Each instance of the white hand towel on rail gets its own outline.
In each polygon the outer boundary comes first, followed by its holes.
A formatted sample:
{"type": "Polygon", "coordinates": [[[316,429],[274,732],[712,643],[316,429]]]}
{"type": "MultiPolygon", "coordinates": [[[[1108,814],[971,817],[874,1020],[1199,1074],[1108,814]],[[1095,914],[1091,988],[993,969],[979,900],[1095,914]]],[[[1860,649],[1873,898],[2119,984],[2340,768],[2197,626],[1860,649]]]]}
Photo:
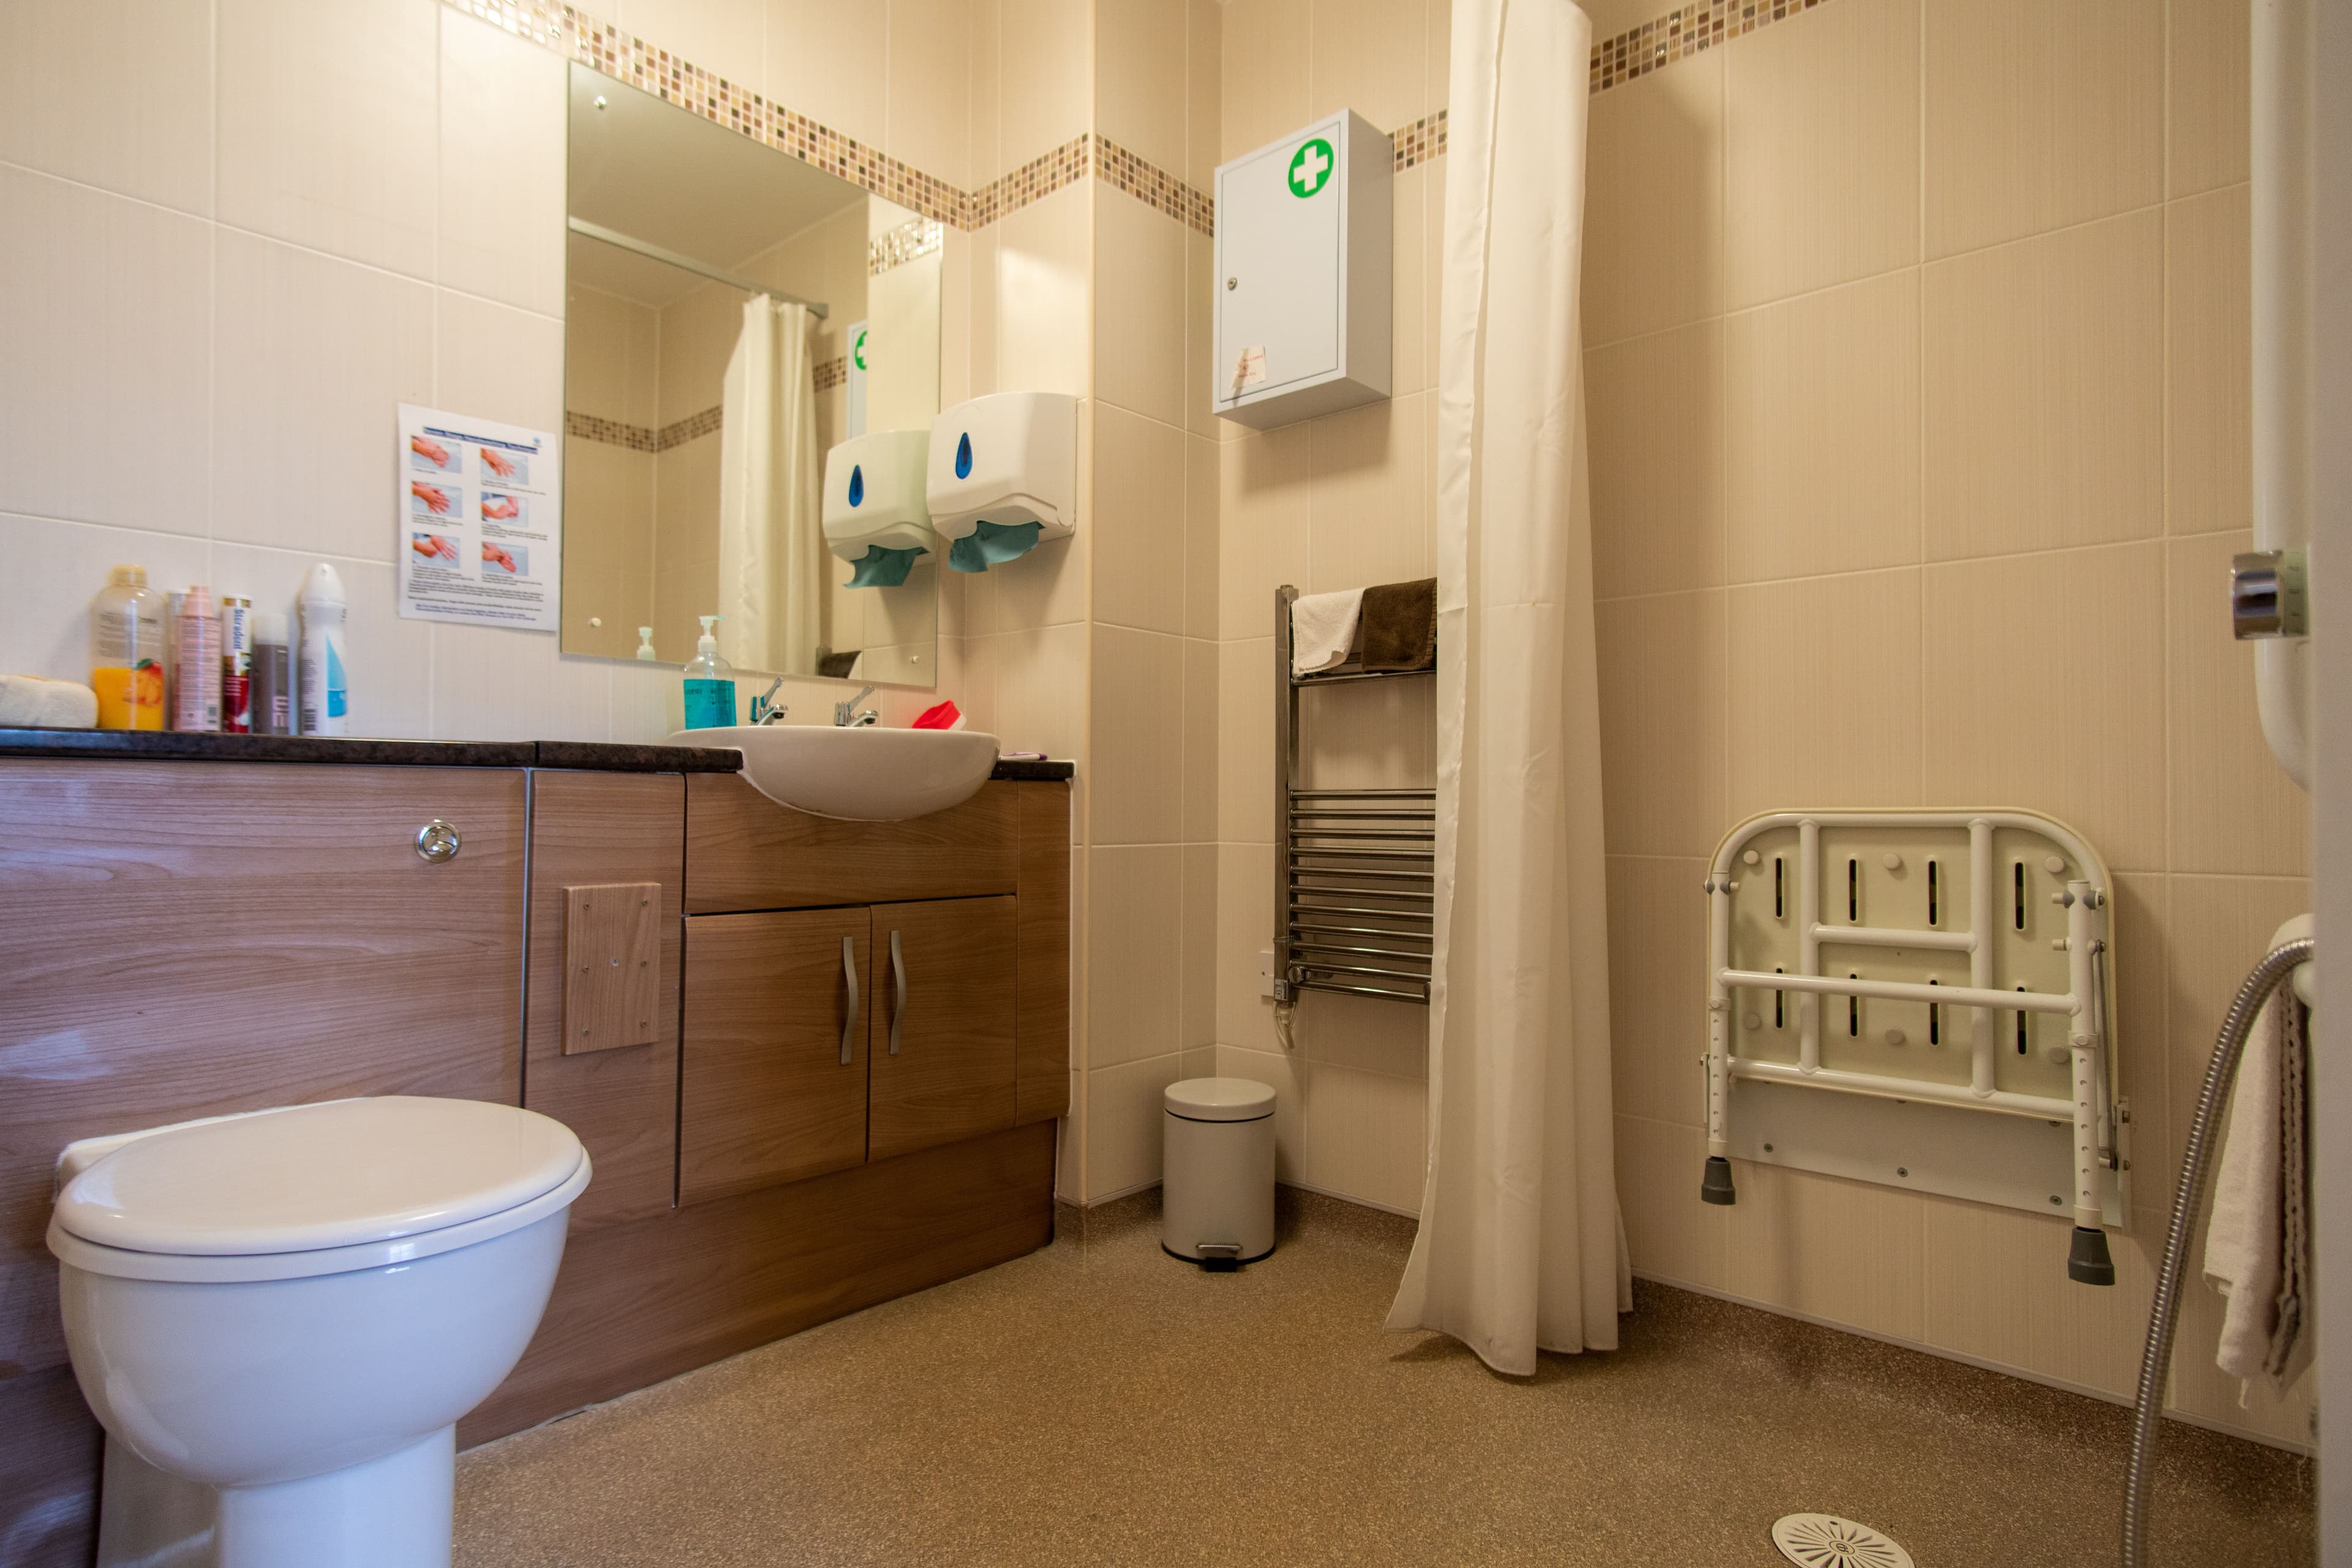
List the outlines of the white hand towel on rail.
{"type": "Polygon", "coordinates": [[[1302,596],[1292,604],[1293,674],[1304,676],[1333,668],[1344,662],[1356,637],[1363,596],[1361,588],[1302,596]]]}
{"type": "Polygon", "coordinates": [[[2242,1405],[2263,1377],[2282,1390],[2300,1370],[2308,1336],[2300,1332],[2307,1238],[2302,1209],[2302,1006],[2291,989],[2281,988],[2258,1014],[2242,1056],[2214,1194],[2203,1265],[2206,1281],[2226,1298],[2216,1361],[2221,1370],[2242,1380],[2242,1405]]]}

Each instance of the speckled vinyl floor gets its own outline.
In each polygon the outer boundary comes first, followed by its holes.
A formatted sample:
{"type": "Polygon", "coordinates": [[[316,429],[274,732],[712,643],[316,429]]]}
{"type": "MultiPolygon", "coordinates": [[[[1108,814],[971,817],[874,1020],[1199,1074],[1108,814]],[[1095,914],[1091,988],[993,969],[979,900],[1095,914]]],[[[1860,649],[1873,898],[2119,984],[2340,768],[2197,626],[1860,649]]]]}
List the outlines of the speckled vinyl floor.
{"type": "MultiPolygon", "coordinates": [[[[1450,1340],[1380,1329],[1411,1235],[1407,1221],[1286,1192],[1285,1237],[1276,1254],[1236,1274],[1206,1275],[1160,1252],[1152,1195],[1072,1219],[1054,1247],[990,1271],[857,1314],[460,1457],[457,1477],[457,1568],[627,1568],[807,1564],[1656,1564],[1777,1568],[1766,1530],[1785,1511],[1843,1513],[1885,1530],[1927,1568],[2112,1563],[2127,1412],[2095,1402],[1667,1289],[1641,1287],[1617,1353],[1547,1358],[1532,1380],[1496,1377],[1450,1340]]],[[[2168,1423],[2157,1516],[2156,1564],[2300,1565],[2314,1561],[2310,1473],[2303,1460],[2168,1423]]]]}

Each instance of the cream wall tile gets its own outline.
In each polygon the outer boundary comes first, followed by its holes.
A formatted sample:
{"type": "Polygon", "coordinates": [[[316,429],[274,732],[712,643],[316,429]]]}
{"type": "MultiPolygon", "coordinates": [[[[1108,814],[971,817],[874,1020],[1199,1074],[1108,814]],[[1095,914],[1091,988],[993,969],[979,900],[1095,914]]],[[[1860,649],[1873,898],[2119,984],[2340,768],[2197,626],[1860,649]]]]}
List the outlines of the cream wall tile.
{"type": "Polygon", "coordinates": [[[1601,597],[1719,585],[1724,580],[1724,324],[1712,320],[1587,352],[1585,368],[1590,459],[1594,593],[1601,597]]]}
{"type": "Polygon", "coordinates": [[[1699,1062],[1706,1050],[1706,904],[1696,891],[1706,873],[1706,860],[1612,855],[1607,865],[1612,1102],[1618,1113],[1686,1126],[1702,1125],[1704,1085],[1699,1062]]]}
{"type": "Polygon", "coordinates": [[[1187,342],[1187,231],[1183,226],[1105,183],[1088,182],[1098,186],[1094,200],[1097,326],[1093,367],[1094,395],[1105,403],[1145,415],[1180,431],[1185,426],[1187,342]]]}
{"type": "MultiPolygon", "coordinates": [[[[1426,112],[1433,113],[1447,106],[1450,89],[1452,9],[1451,0],[1429,0],[1426,37],[1426,112]]],[[[1596,31],[1591,36],[1596,43],[1601,36],[1596,31]]]]}
{"type": "MultiPolygon", "coordinates": [[[[551,725],[570,721],[573,712],[542,716],[532,709],[537,663],[553,661],[555,638],[544,634],[499,634],[517,638],[504,648],[505,667],[488,681],[478,662],[467,668],[485,688],[483,710],[459,715],[476,723],[470,730],[454,729],[434,701],[434,677],[452,658],[436,635],[446,628],[397,616],[395,568],[381,563],[338,560],[333,563],[346,590],[351,734],[411,738],[494,738],[559,733],[551,725]]],[[[296,598],[302,580],[318,560],[317,552],[268,550],[215,541],[212,554],[213,588],[250,597],[257,609],[286,613],[290,631],[299,629],[296,598]]],[[[582,731],[604,739],[604,715],[600,710],[582,731]]]]}
{"type": "Polygon", "coordinates": [[[1001,0],[968,0],[971,14],[971,48],[970,76],[971,91],[969,174],[972,188],[982,186],[1008,170],[1002,157],[1002,72],[1003,30],[1001,0]]]}
{"type": "Polygon", "coordinates": [[[1276,1051],[1280,1048],[1272,1026],[1272,1001],[1260,994],[1258,952],[1271,948],[1274,870],[1271,845],[1226,843],[1218,846],[1216,1037],[1220,1045],[1276,1051]]]}
{"type": "Polygon", "coordinates": [[[1724,192],[1723,49],[1710,49],[1599,95],[1591,106],[1582,290],[1583,329],[1587,345],[1604,345],[1716,314],[1723,309],[1724,192]]]}
{"type": "MultiPolygon", "coordinates": [[[[1181,850],[1182,909],[1181,994],[1179,1012],[1179,1039],[1188,1051],[1206,1047],[1213,1052],[1216,1037],[1218,947],[1218,846],[1205,843],[1186,845],[1181,850]]],[[[1205,1068],[1208,1075],[1214,1075],[1213,1058],[1205,1068]]],[[[1198,1076],[1189,1063],[1186,1076],[1198,1076]]]]}
{"type": "Polygon", "coordinates": [[[1094,627],[1090,735],[1094,785],[1090,840],[1093,845],[1171,844],[1181,841],[1182,721],[1184,662],[1181,638],[1098,624],[1094,627]]]}
{"type": "Polygon", "coordinates": [[[572,411],[629,424],[652,426],[657,420],[658,313],[649,308],[609,294],[576,286],[570,289],[565,321],[569,335],[564,357],[565,406],[572,411]]]}
{"type": "Polygon", "coordinates": [[[1926,1302],[1923,1199],[1916,1194],[1791,1169],[1741,1162],[1736,1171],[1739,1203],[1724,1211],[1729,1217],[1729,1289],[1738,1296],[1803,1314],[1913,1341],[1922,1337],[1926,1302]]]}
{"type": "Polygon", "coordinates": [[[437,35],[444,7],[432,0],[358,0],[331,7],[288,0],[218,0],[217,216],[224,223],[419,278],[431,278],[436,262],[437,35]]]}
{"type": "MultiPolygon", "coordinates": [[[[433,692],[436,737],[458,740],[512,734],[523,730],[545,738],[600,742],[611,738],[612,665],[606,661],[558,656],[552,636],[502,628],[448,625],[434,626],[433,692]]],[[[386,685],[403,672],[385,668],[376,678],[386,685]]]]}
{"type": "Polygon", "coordinates": [[[1093,46],[1090,5],[1084,0],[1001,0],[1001,163],[1005,170],[1013,169],[1087,132],[1091,123],[1093,46]]]}
{"type": "Polygon", "coordinates": [[[1271,637],[1227,641],[1220,645],[1218,807],[1218,837],[1228,843],[1272,844],[1274,679],[1271,637]]]}
{"type": "Polygon", "coordinates": [[[1182,1073],[1182,1057],[1172,1054],[1088,1071],[1086,1197],[1091,1203],[1147,1186],[1160,1179],[1165,1089],[1182,1073]]]}
{"type": "Polygon", "coordinates": [[[2084,0],[2055,7],[2032,0],[1925,0],[1926,254],[1937,258],[2141,206],[2159,199],[2162,190],[2163,0],[2084,0]]]}
{"type": "MultiPolygon", "coordinates": [[[[1082,520],[1089,509],[1081,501],[1082,521],[1076,532],[1064,540],[1046,542],[1010,565],[994,569],[985,576],[1000,579],[988,584],[995,624],[1002,629],[1068,624],[1083,620],[1087,612],[1093,537],[1082,520]]],[[[1081,449],[1087,439],[1082,422],[1081,449]]]]}
{"type": "Polygon", "coordinates": [[[2251,527],[2252,516],[2250,186],[2237,184],[2168,205],[2166,221],[2167,529],[2177,535],[2251,527]]]}
{"type": "Polygon", "coordinates": [[[619,742],[658,743],[683,727],[682,688],[678,668],[669,665],[645,665],[631,661],[612,666],[614,718],[613,739],[619,742]]]}
{"type": "Polygon", "coordinates": [[[2111,930],[2117,997],[2118,1089],[2129,1106],[2130,1201],[2135,1206],[2169,1203],[2175,1163],[2170,1111],[2168,932],[2172,922],[2169,879],[2153,873],[2116,875],[2111,930]]]}
{"type": "Polygon", "coordinates": [[[2148,543],[2026,556],[1928,568],[1926,585],[1927,742],[1931,797],[1953,805],[2010,803],[2049,813],[2078,829],[2117,869],[2152,870],[2164,865],[2166,717],[2162,684],[2154,677],[2164,658],[2162,546],[2148,543]]]}
{"type": "Polygon", "coordinates": [[[1426,390],[1434,385],[1434,363],[1429,350],[1434,335],[1423,317],[1434,301],[1425,271],[1432,258],[1429,227],[1433,224],[1442,227],[1443,214],[1426,206],[1434,164],[1422,163],[1395,174],[1392,194],[1391,263],[1392,311],[1391,382],[1393,396],[1426,390]]]}
{"type": "Polygon", "coordinates": [[[1222,26],[1221,161],[1228,162],[1305,124],[1311,118],[1308,72],[1298,69],[1298,62],[1307,58],[1311,46],[1310,0],[1225,0],[1222,26]]]}
{"type": "MultiPolygon", "coordinates": [[[[822,0],[768,0],[764,15],[743,16],[747,0],[658,0],[662,5],[705,15],[700,26],[714,35],[713,46],[737,56],[746,46],[761,51],[747,69],[759,71],[768,97],[872,148],[881,149],[888,133],[888,6],[881,5],[834,5],[822,0]]],[[[634,7],[644,0],[625,0],[634,7]]]]}
{"type": "Polygon", "coordinates": [[[1107,404],[1099,404],[1094,416],[1096,495],[1089,520],[1093,528],[1093,613],[1097,622],[1170,633],[1183,632],[1188,549],[1185,484],[1188,436],[1180,430],[1107,404]]]}
{"type": "Polygon", "coordinates": [[[1006,751],[1036,750],[1054,757],[1086,761],[1088,672],[1087,627],[1077,624],[1001,633],[994,640],[998,731],[1006,751]]]}
{"type": "Polygon", "coordinates": [[[109,570],[116,563],[144,565],[151,588],[165,592],[212,580],[213,551],[201,534],[167,534],[0,513],[0,544],[15,584],[42,585],[46,593],[19,597],[12,613],[0,618],[0,666],[10,671],[87,683],[92,670],[89,599],[107,585],[109,570]]]}
{"type": "Polygon", "coordinates": [[[972,332],[971,295],[973,251],[971,237],[962,230],[943,228],[940,288],[940,406],[950,407],[977,395],[972,387],[972,332]]]}
{"type": "MultiPolygon", "coordinates": [[[[630,658],[637,645],[637,626],[655,623],[652,565],[654,456],[576,437],[566,440],[564,453],[565,554],[562,584],[562,645],[573,650],[617,658],[630,658]],[[590,627],[592,617],[604,625],[590,627]]],[[[656,644],[673,667],[683,663],[689,651],[656,644]]]]}
{"type": "Polygon", "coordinates": [[[1907,269],[1731,316],[1725,326],[1727,573],[1734,583],[1912,563],[1920,558],[1918,274],[1907,269]]]}
{"type": "Polygon", "coordinates": [[[1091,196],[1099,181],[1078,181],[1013,213],[999,225],[995,276],[996,386],[1023,390],[1061,392],[1084,396],[1089,393],[1089,300],[1091,196]]]}
{"type": "Polygon", "coordinates": [[[1427,113],[1430,101],[1426,74],[1427,10],[1425,0],[1311,0],[1308,121],[1349,108],[1383,132],[1393,132],[1427,113]]]}
{"type": "MultiPolygon", "coordinates": [[[[1731,589],[1727,622],[1727,823],[1765,809],[1922,805],[1921,583],[1916,569],[1731,589]]],[[[1930,785],[1925,794],[1943,797],[1954,793],[1930,785]]]]}
{"type": "Polygon", "coordinates": [[[0,160],[201,216],[210,216],[213,203],[213,124],[212,14],[208,0],[107,0],[68,5],[28,1],[0,7],[0,160]]]}
{"type": "Polygon", "coordinates": [[[1924,286],[1927,538],[1928,559],[1945,559],[2148,537],[2162,530],[2162,220],[2149,210],[1977,253],[1926,268],[1924,286]]]}
{"type": "Polygon", "coordinates": [[[1262,1083],[1276,1090],[1276,1183],[1297,1185],[1308,1181],[1301,1169],[1305,1150],[1305,1106],[1296,1058],[1281,1053],[1269,1040],[1266,1049],[1243,1048],[1221,1042],[1216,1050],[1217,1076],[1234,1077],[1262,1083]]]}
{"type": "Polygon", "coordinates": [[[1181,174],[1188,158],[1188,57],[1193,22],[1191,5],[1174,0],[1099,0],[1095,8],[1096,49],[1094,126],[1097,132],[1160,169],[1181,174]]]}
{"type": "Polygon", "coordinates": [[[1171,1053],[1182,1045],[1179,1029],[1184,933],[1181,849],[1170,846],[1096,847],[1089,856],[1089,931],[1087,944],[1089,1068],[1171,1053]]]}
{"type": "MultiPolygon", "coordinates": [[[[1449,159],[1438,159],[1429,164],[1425,196],[1423,323],[1423,338],[1422,359],[1428,384],[1434,388],[1441,368],[1439,340],[1442,313],[1447,169],[1449,159]]],[[[1580,335],[1585,329],[1580,314],[1579,329],[1580,335]]]]}
{"type": "Polygon", "coordinates": [[[2253,548],[2251,534],[2231,533],[2168,542],[2168,662],[2171,807],[2170,868],[2176,871],[2305,876],[2311,870],[2310,798],[2279,767],[2263,741],[2254,699],[2253,647],[2232,640],[2221,606],[2231,555],[2253,548]]]}
{"type": "Polygon", "coordinates": [[[1185,503],[1186,507],[1186,545],[1184,576],[1185,631],[1189,637],[1213,639],[1219,636],[1220,582],[1219,449],[1216,442],[1195,436],[1186,439],[1185,503]]]}
{"type": "Polygon", "coordinates": [[[1220,447],[1221,635],[1227,638],[1272,635],[1274,589],[1286,584],[1304,587],[1308,574],[1309,433],[1306,426],[1292,426],[1223,443],[1220,447]]]}
{"type": "Polygon", "coordinates": [[[436,406],[560,434],[563,426],[564,328],[562,321],[443,289],[437,292],[436,406]]]}
{"type": "Polygon", "coordinates": [[[1184,235],[1185,257],[1184,306],[1185,310],[1185,350],[1182,412],[1184,422],[1191,433],[1214,441],[1222,439],[1226,423],[1213,412],[1212,368],[1213,331],[1213,242],[1211,237],[1186,228],[1184,235]]]}
{"type": "Polygon", "coordinates": [[[1278,1106],[1286,1094],[1297,1103],[1295,1158],[1282,1161],[1283,1119],[1277,1111],[1278,1172],[1287,1163],[1290,1180],[1319,1191],[1410,1213],[1418,1207],[1425,1168],[1425,1087],[1415,1081],[1319,1063],[1302,1063],[1292,1058],[1289,1086],[1275,1081],[1278,1106]]]}
{"type": "Polygon", "coordinates": [[[1726,279],[1729,303],[1736,308],[1883,272],[1919,260],[1919,13],[1916,0],[1850,0],[1764,29],[1725,50],[1726,279]]]}
{"type": "Polygon", "coordinates": [[[1298,1053],[1312,1062],[1417,1081],[1426,1079],[1429,1011],[1421,1005],[1335,993],[1317,993],[1294,1014],[1293,1029],[1298,1053]]]}
{"type": "Polygon", "coordinates": [[[1591,21],[1593,39],[1596,44],[1663,15],[1654,0],[1592,0],[1581,5],[1591,21]]]}
{"type": "Polygon", "coordinates": [[[1924,1198],[1926,1307],[1923,1338],[1929,1345],[2098,1390],[2113,1397],[2128,1397],[2136,1381],[2155,1273],[2143,1243],[2124,1234],[2110,1237],[2117,1279],[2112,1289],[2089,1289],[2072,1283],[2065,1275],[2072,1222],[1929,1195],[1924,1198]]]}
{"type": "MultiPolygon", "coordinates": [[[[779,24],[788,28],[793,21],[821,7],[798,0],[619,0],[622,26],[631,32],[730,82],[753,89],[804,113],[812,112],[805,105],[777,91],[773,70],[778,56],[772,36],[779,24]]],[[[834,119],[823,122],[877,146],[877,136],[853,129],[834,119]]],[[[857,62],[853,56],[839,62],[844,71],[855,71],[857,62]]],[[[877,92],[876,115],[878,129],[879,107],[877,92]]],[[[879,27],[878,6],[874,26],[879,27]]]]}
{"type": "MultiPolygon", "coordinates": [[[[1434,518],[1424,505],[1430,457],[1424,404],[1433,394],[1415,394],[1325,416],[1309,424],[1308,569],[1302,591],[1321,592],[1426,577],[1435,574],[1434,518]]],[[[1263,614],[1271,617],[1270,596],[1263,614]]]]}
{"type": "Polygon", "coordinates": [[[1000,255],[1001,222],[974,232],[971,237],[970,329],[971,363],[970,395],[976,397],[998,390],[1000,255]]]}
{"type": "Polygon", "coordinates": [[[2248,179],[2250,167],[2250,0],[2168,0],[2168,53],[2169,127],[2168,195],[2179,196],[2248,179]]]}
{"type": "MultiPolygon", "coordinates": [[[[1620,1207],[1633,1270],[1650,1278],[1717,1290],[1727,1289],[1729,1272],[1728,1208],[1702,1204],[1698,1194],[1705,1154],[1705,1134],[1696,1128],[1657,1122],[1620,1114],[1614,1118],[1614,1161],[1620,1207]]],[[[1743,1165],[1738,1178],[1744,1202],[1748,1173],[1743,1165]]]]}
{"type": "Polygon", "coordinates": [[[889,155],[961,187],[979,184],[971,176],[971,50],[974,8],[963,0],[889,0],[887,24],[887,124],[884,145],[889,155]]]}
{"type": "Polygon", "coordinates": [[[1222,156],[1221,142],[1223,5],[1219,0],[1186,0],[1187,38],[1186,147],[1182,174],[1187,182],[1203,192],[1213,191],[1214,170],[1222,156]]]}
{"type": "Polygon", "coordinates": [[[1181,755],[1182,773],[1180,837],[1187,844],[1213,843],[1218,837],[1220,728],[1220,647],[1213,642],[1187,638],[1183,644],[1183,731],[1181,755]]]}
{"type": "Polygon", "coordinates": [[[0,341],[7,344],[8,373],[0,378],[0,510],[205,536],[210,524],[207,475],[213,460],[208,426],[212,260],[206,226],[201,220],[18,169],[0,166],[0,341]]]}
{"type": "Polygon", "coordinates": [[[545,48],[452,9],[442,20],[440,40],[438,282],[550,316],[561,316],[565,289],[567,75],[564,59],[545,48]]]}
{"type": "Polygon", "coordinates": [[[432,403],[435,292],[429,286],[223,227],[215,236],[216,299],[213,440],[221,459],[211,467],[216,537],[383,562],[394,559],[395,473],[388,458],[398,403],[432,403]]]}
{"type": "Polygon", "coordinates": [[[1720,589],[1601,602],[1595,606],[1605,820],[1609,848],[1615,854],[1703,856],[1710,851],[1726,826],[1726,596],[1720,589]]]}
{"type": "MultiPolygon", "coordinates": [[[[1423,679],[1347,687],[1318,695],[1301,704],[1299,748],[1305,780],[1310,786],[1341,788],[1427,787],[1435,775],[1435,680],[1423,679]]],[[[1270,656],[1259,670],[1272,701],[1270,656]]],[[[1269,773],[1259,777],[1270,783],[1271,752],[1267,751],[1269,773]]]]}

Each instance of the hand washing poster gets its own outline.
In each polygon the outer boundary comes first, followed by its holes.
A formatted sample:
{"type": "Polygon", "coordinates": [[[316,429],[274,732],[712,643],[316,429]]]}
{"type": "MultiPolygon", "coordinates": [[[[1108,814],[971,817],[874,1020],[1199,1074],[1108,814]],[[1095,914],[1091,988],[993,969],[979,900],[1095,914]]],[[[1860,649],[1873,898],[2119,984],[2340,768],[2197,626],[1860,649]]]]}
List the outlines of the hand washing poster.
{"type": "Polygon", "coordinates": [[[553,434],[404,404],[399,408],[398,505],[399,613],[403,617],[554,631],[559,628],[561,445],[553,434]]]}

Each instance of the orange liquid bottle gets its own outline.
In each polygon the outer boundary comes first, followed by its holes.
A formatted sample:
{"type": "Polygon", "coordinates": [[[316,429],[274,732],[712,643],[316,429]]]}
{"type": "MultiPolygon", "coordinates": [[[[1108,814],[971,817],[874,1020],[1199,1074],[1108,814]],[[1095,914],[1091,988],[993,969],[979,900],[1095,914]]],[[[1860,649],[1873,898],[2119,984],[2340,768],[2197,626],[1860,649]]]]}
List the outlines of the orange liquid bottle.
{"type": "Polygon", "coordinates": [[[148,588],[145,569],[135,565],[116,565],[110,573],[109,585],[94,597],[91,608],[91,685],[98,698],[97,729],[163,731],[164,713],[163,625],[162,595],[148,588]]]}

